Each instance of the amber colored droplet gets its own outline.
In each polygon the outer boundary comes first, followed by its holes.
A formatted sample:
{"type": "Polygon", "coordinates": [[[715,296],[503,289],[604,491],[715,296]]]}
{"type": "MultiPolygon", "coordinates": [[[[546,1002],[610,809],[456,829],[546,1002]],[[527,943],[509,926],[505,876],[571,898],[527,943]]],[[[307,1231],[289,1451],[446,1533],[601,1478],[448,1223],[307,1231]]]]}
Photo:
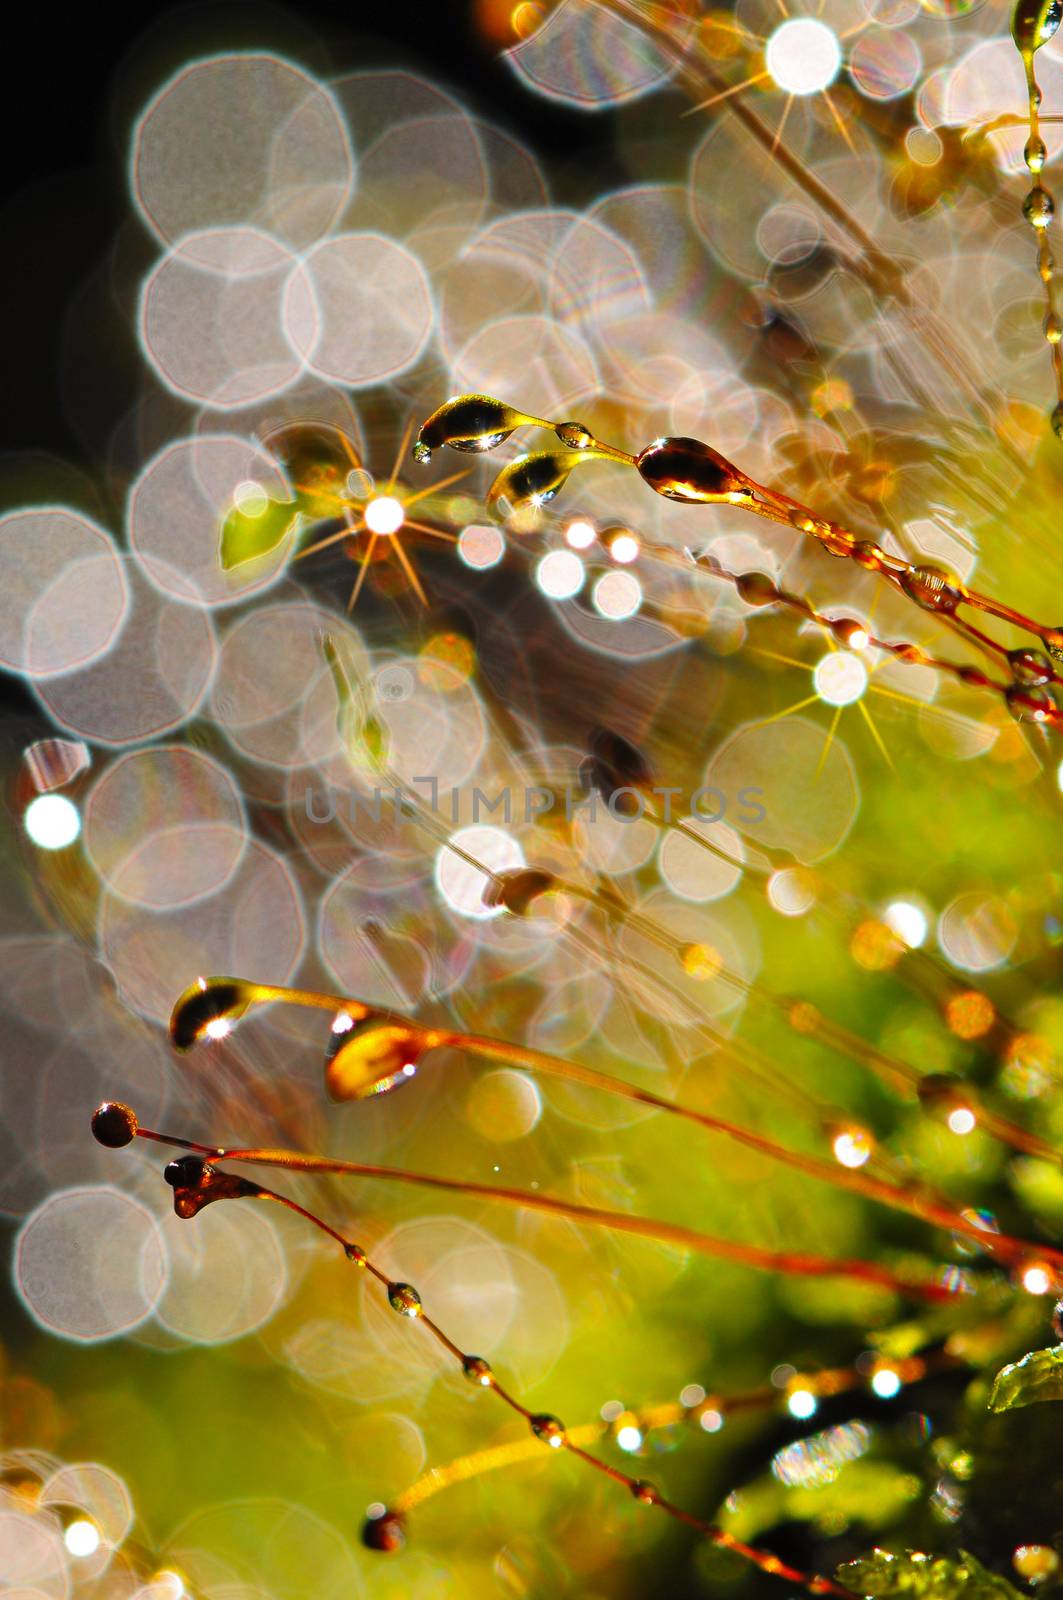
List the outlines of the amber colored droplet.
{"type": "Polygon", "coordinates": [[[367,1548],[384,1553],[396,1553],[404,1547],[406,1540],[404,1520],[399,1514],[386,1508],[366,1516],[361,1533],[362,1542],[367,1548]]]}
{"type": "Polygon", "coordinates": [[[199,980],[185,991],[175,1004],[169,1023],[171,1041],[177,1050],[186,1051],[209,1031],[210,1025],[236,1019],[246,1010],[252,999],[248,986],[235,979],[227,978],[213,978],[209,980],[199,980]]]}
{"type": "Polygon", "coordinates": [[[542,1413],[533,1415],[529,1419],[529,1425],[534,1436],[552,1448],[559,1448],[565,1443],[566,1433],[564,1426],[560,1420],[553,1415],[542,1413]]]}
{"type": "Polygon", "coordinates": [[[797,530],[807,534],[814,533],[816,525],[814,519],[805,511],[801,509],[795,509],[790,514],[790,522],[797,530]]]}
{"type": "Polygon", "coordinates": [[[1063,0],[1017,0],[1012,16],[1011,30],[1013,39],[1021,54],[1029,57],[1052,38],[1063,19],[1063,0]]]}
{"type": "Polygon", "coordinates": [[[1048,690],[1042,687],[1030,687],[1020,684],[1012,684],[1005,689],[1005,700],[1012,715],[1018,722],[1044,723],[1054,720],[1056,713],[1056,704],[1048,690]]]}
{"type": "Polygon", "coordinates": [[[526,915],[532,902],[555,887],[557,880],[553,874],[540,868],[509,869],[498,873],[488,882],[482,897],[485,906],[492,907],[500,906],[516,915],[526,915]]]}
{"type": "Polygon", "coordinates": [[[462,1362],[463,1373],[469,1382],[476,1386],[483,1387],[491,1387],[494,1382],[494,1374],[490,1365],[484,1358],[473,1355],[465,1355],[462,1362]]]}
{"type": "Polygon", "coordinates": [[[846,530],[822,524],[819,529],[813,529],[822,548],[835,557],[847,557],[852,555],[856,542],[853,535],[846,530]]]}
{"type": "Polygon", "coordinates": [[[763,606],[771,603],[779,598],[779,591],[771,578],[763,573],[752,571],[738,575],[735,581],[735,587],[738,594],[746,603],[756,606],[763,606]]]}
{"type": "Polygon", "coordinates": [[[371,1015],[347,1027],[340,1026],[348,1018],[342,1012],[333,1025],[325,1062],[326,1091],[332,1100],[341,1101],[365,1098],[370,1095],[385,1093],[410,1081],[429,1043],[424,1031],[400,1022],[382,1022],[371,1015]]]}
{"type": "Polygon", "coordinates": [[[863,540],[857,542],[853,545],[850,553],[853,559],[861,566],[868,570],[879,570],[883,564],[883,550],[873,541],[863,540]]]}
{"type": "Polygon", "coordinates": [[[1049,192],[1038,183],[1031,189],[1022,202],[1022,212],[1026,221],[1036,229],[1042,229],[1048,226],[1054,214],[1054,203],[1049,192]]]}
{"type": "Polygon", "coordinates": [[[637,455],[636,467],[646,483],[665,498],[691,503],[747,503],[754,498],[749,481],[723,456],[703,442],[688,437],[659,438],[637,455]]]}
{"type": "Polygon", "coordinates": [[[365,1251],[356,1244],[349,1242],[344,1245],[344,1250],[346,1257],[351,1263],[360,1268],[367,1267],[367,1257],[365,1251]]]}
{"type": "Polygon", "coordinates": [[[980,1038],[990,1031],[996,1019],[995,1009],[988,997],[977,991],[968,991],[951,997],[945,1006],[945,1020],[951,1032],[960,1038],[969,1041],[980,1038]]]}
{"type": "Polygon", "coordinates": [[[136,1116],[130,1107],[120,1102],[104,1102],[94,1112],[91,1123],[92,1132],[98,1143],[109,1148],[120,1148],[130,1144],[137,1134],[138,1122],[136,1116]]]}
{"type": "Polygon", "coordinates": [[[1035,175],[1042,171],[1047,157],[1047,148],[1043,140],[1035,134],[1027,142],[1024,148],[1024,160],[1028,169],[1035,175]]]}
{"type": "Polygon", "coordinates": [[[203,1157],[190,1154],[186,1154],[169,1162],[164,1170],[163,1176],[167,1184],[174,1188],[192,1187],[202,1182],[204,1178],[210,1176],[213,1170],[203,1157]]]}
{"type": "Polygon", "coordinates": [[[1059,1555],[1051,1546],[1033,1544],[1018,1546],[1013,1553],[1012,1562],[1015,1572],[1033,1586],[1038,1586],[1055,1576],[1060,1564],[1059,1555]]]}
{"type": "Polygon", "coordinates": [[[1058,345],[1063,339],[1063,322],[1055,311],[1050,311],[1046,316],[1043,323],[1043,331],[1046,341],[1051,345],[1058,345]]]}
{"type": "Polygon", "coordinates": [[[1063,403],[1059,403],[1053,409],[1050,415],[1050,425],[1057,438],[1063,441],[1063,403]]]}
{"type": "Polygon", "coordinates": [[[502,469],[490,487],[486,499],[487,511],[498,520],[506,520],[522,509],[541,507],[553,500],[565,483],[573,467],[589,458],[578,451],[563,452],[535,452],[521,455],[502,469]]]}
{"type": "Polygon", "coordinates": [[[639,1479],[631,1482],[630,1489],[632,1496],[641,1504],[655,1504],[659,1498],[659,1492],[655,1485],[647,1480],[639,1479]]]}
{"type": "Polygon", "coordinates": [[[1051,681],[1053,676],[1052,664],[1045,655],[1035,649],[1029,648],[1019,648],[1009,652],[1007,657],[1008,663],[1015,681],[1020,684],[1039,686],[1051,681]]]}
{"type": "Polygon", "coordinates": [[[493,397],[480,394],[454,396],[437,409],[423,424],[413,447],[414,459],[423,464],[429,463],[433,450],[446,446],[463,452],[482,453],[491,450],[506,439],[518,427],[535,421],[493,397]]]}
{"type": "Polygon", "coordinates": [[[557,425],[554,431],[559,439],[571,449],[580,450],[586,449],[593,442],[593,435],[580,423],[573,421],[567,421],[557,425]]]}
{"type": "Polygon", "coordinates": [[[400,1314],[412,1318],[420,1317],[423,1312],[421,1297],[413,1286],[403,1283],[389,1283],[387,1291],[389,1303],[394,1310],[400,1314]]]}
{"type": "Polygon", "coordinates": [[[950,615],[965,597],[963,586],[956,577],[945,569],[928,564],[909,568],[901,577],[901,586],[904,592],[921,607],[929,611],[950,615]]]}
{"type": "Polygon", "coordinates": [[[868,635],[867,627],[855,619],[849,618],[838,618],[831,621],[829,625],[833,636],[837,641],[850,647],[858,635],[862,644],[866,644],[868,635]]]}

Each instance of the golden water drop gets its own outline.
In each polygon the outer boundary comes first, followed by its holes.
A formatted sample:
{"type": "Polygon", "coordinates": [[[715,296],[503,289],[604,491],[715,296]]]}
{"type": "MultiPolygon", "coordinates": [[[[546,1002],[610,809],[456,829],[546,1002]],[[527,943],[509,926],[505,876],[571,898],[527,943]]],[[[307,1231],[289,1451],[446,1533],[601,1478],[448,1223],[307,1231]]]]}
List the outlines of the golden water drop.
{"type": "Polygon", "coordinates": [[[464,1375],[472,1385],[483,1387],[491,1387],[494,1383],[494,1374],[490,1365],[484,1358],[473,1355],[467,1355],[463,1357],[462,1366],[464,1375]]]}
{"type": "Polygon", "coordinates": [[[929,611],[947,614],[953,613],[965,596],[963,586],[956,577],[945,569],[929,564],[909,568],[901,577],[901,586],[904,592],[921,607],[929,611]]]}
{"type": "Polygon", "coordinates": [[[689,503],[718,503],[749,504],[754,497],[749,482],[729,461],[709,446],[691,437],[658,438],[636,457],[636,467],[646,483],[658,493],[668,498],[689,503]]]}
{"type": "Polygon", "coordinates": [[[521,509],[540,507],[553,499],[564,485],[573,468],[589,458],[587,453],[578,451],[560,452],[532,452],[520,456],[503,468],[490,487],[486,501],[487,511],[498,520],[504,521],[521,509]]]}
{"type": "Polygon", "coordinates": [[[1049,311],[1044,318],[1043,331],[1046,341],[1052,345],[1058,345],[1063,339],[1063,322],[1055,311],[1049,311]]]}
{"type": "Polygon", "coordinates": [[[1025,56],[1032,55],[1053,37],[1063,19],[1063,0],[1018,0],[1012,15],[1012,37],[1021,54],[1025,56]]]}
{"type": "Polygon", "coordinates": [[[1053,675],[1053,669],[1050,661],[1043,653],[1032,648],[1023,647],[1008,652],[1007,659],[1015,682],[1027,685],[1039,686],[1051,682],[1053,675]]]}
{"type": "Polygon", "coordinates": [[[1022,213],[1027,222],[1036,229],[1046,229],[1054,214],[1054,203],[1049,192],[1038,183],[1029,192],[1022,202],[1022,213]]]}
{"type": "Polygon", "coordinates": [[[364,1098],[400,1087],[414,1076],[418,1062],[429,1045],[425,1030],[399,1022],[383,1021],[370,1015],[357,1024],[341,1013],[334,1023],[325,1064],[326,1091],[333,1100],[341,1101],[364,1098]]]}
{"type": "Polygon", "coordinates": [[[1047,157],[1047,148],[1043,140],[1037,135],[1033,135],[1028,139],[1024,148],[1024,161],[1031,173],[1038,174],[1042,171],[1047,157]]]}
{"type": "Polygon", "coordinates": [[[1020,1576],[1033,1585],[1037,1585],[1046,1581],[1055,1575],[1059,1567],[1059,1557],[1056,1551],[1049,1546],[1032,1544],[1018,1546],[1013,1553],[1012,1562],[1014,1569],[1020,1576]]]}
{"type": "Polygon", "coordinates": [[[169,1024],[171,1040],[177,1050],[186,1051],[202,1037],[222,1037],[233,1021],[242,1016],[254,999],[253,987],[237,979],[216,977],[209,979],[199,979],[180,996],[173,1009],[169,1024]]]}
{"type": "Polygon", "coordinates": [[[492,397],[480,393],[453,397],[440,406],[423,424],[413,447],[414,459],[425,465],[431,460],[433,450],[446,446],[456,450],[473,453],[487,452],[503,442],[516,428],[527,425],[546,425],[492,397]]]}
{"type": "Polygon", "coordinates": [[[655,1485],[646,1480],[638,1479],[631,1482],[630,1488],[632,1496],[641,1504],[655,1504],[659,1498],[659,1492],[655,1485]]]}
{"type": "Polygon", "coordinates": [[[409,1318],[418,1318],[424,1313],[421,1298],[418,1292],[413,1286],[403,1283],[389,1283],[387,1291],[389,1303],[396,1312],[409,1318]]]}
{"type": "Polygon", "coordinates": [[[566,1431],[561,1421],[553,1415],[542,1413],[533,1415],[529,1419],[529,1425],[534,1436],[552,1448],[559,1448],[564,1445],[566,1438],[566,1431]]]}
{"type": "Polygon", "coordinates": [[[1058,403],[1054,408],[1050,415],[1050,424],[1054,433],[1061,440],[1063,440],[1063,403],[1058,403]]]}
{"type": "Polygon", "coordinates": [[[584,450],[593,443],[593,435],[580,423],[573,421],[567,421],[557,425],[554,431],[559,439],[571,449],[584,450]]]}
{"type": "Polygon", "coordinates": [[[1008,686],[1005,690],[1005,700],[1011,714],[1017,721],[1041,724],[1054,720],[1057,708],[1054,699],[1046,688],[1015,683],[1008,686]]]}

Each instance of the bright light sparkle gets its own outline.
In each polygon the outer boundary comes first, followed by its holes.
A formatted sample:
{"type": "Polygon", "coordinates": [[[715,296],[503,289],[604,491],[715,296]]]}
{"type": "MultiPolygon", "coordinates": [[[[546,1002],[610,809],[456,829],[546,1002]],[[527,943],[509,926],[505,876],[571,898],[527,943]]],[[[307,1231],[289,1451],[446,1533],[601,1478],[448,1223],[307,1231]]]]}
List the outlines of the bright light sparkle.
{"type": "Polygon", "coordinates": [[[977,1120],[973,1111],[968,1107],[961,1106],[952,1110],[947,1117],[948,1126],[953,1133],[961,1136],[966,1135],[974,1130],[977,1120]]]}
{"type": "Polygon", "coordinates": [[[349,1013],[341,1012],[336,1015],[331,1026],[331,1032],[335,1035],[340,1035],[352,1030],[354,1026],[354,1019],[349,1013]]]}
{"type": "Polygon", "coordinates": [[[24,823],[31,840],[42,849],[57,850],[70,845],[78,836],[81,827],[80,816],[74,804],[64,796],[55,793],[38,796],[29,803],[24,814],[24,823]]]}
{"type": "Polygon", "coordinates": [[[206,1024],[203,1031],[209,1039],[217,1041],[227,1036],[232,1030],[232,1023],[228,1018],[219,1017],[209,1020],[206,1024]]]}
{"type": "Polygon", "coordinates": [[[255,519],[264,514],[269,506],[269,498],[267,492],[259,482],[248,479],[238,484],[233,492],[233,503],[238,512],[248,518],[255,519]]]}
{"type": "Polygon", "coordinates": [[[881,1368],[873,1374],[870,1385],[871,1389],[880,1399],[891,1399],[898,1394],[902,1386],[901,1379],[897,1372],[889,1368],[881,1368]]]}
{"type": "Polygon", "coordinates": [[[619,1429],[616,1435],[616,1442],[619,1448],[630,1453],[637,1451],[642,1445],[642,1433],[638,1427],[630,1424],[619,1429]]]}
{"type": "Polygon", "coordinates": [[[793,95],[809,95],[826,89],[835,79],[842,64],[842,53],[837,37],[827,25],[815,19],[806,17],[787,20],[778,27],[769,39],[766,52],[766,65],[769,74],[779,88],[793,95]]]}
{"type": "Polygon", "coordinates": [[[787,1403],[791,1415],[800,1420],[810,1419],[815,1413],[818,1407],[816,1396],[808,1389],[798,1388],[789,1395],[787,1403]]]}
{"type": "Polygon", "coordinates": [[[863,1129],[844,1130],[836,1136],[832,1146],[834,1155],[839,1164],[850,1169],[857,1169],[866,1163],[872,1152],[872,1139],[863,1129]]]}
{"type": "Polygon", "coordinates": [[[1026,1291],[1033,1295],[1042,1295],[1047,1294],[1051,1286],[1050,1274],[1044,1267],[1035,1265],[1027,1268],[1023,1275],[1022,1282],[1026,1291]]]}
{"type": "Polygon", "coordinates": [[[565,531],[565,538],[568,544],[574,549],[583,549],[589,547],[594,541],[596,537],[596,530],[590,522],[584,519],[576,519],[568,525],[565,531]]]}
{"type": "Polygon", "coordinates": [[[366,525],[370,532],[377,535],[386,536],[396,533],[404,522],[404,511],[401,502],[393,496],[376,496],[366,504],[363,514],[366,525]]]}
{"type": "Polygon", "coordinates": [[[820,699],[830,705],[841,707],[853,703],[863,695],[868,683],[867,669],[858,656],[847,650],[830,652],[819,660],[813,672],[813,681],[816,692],[820,699]]]}
{"type": "Polygon", "coordinates": [[[639,552],[639,545],[637,540],[633,535],[624,533],[614,538],[610,544],[609,551],[613,560],[620,564],[630,564],[637,559],[639,552]]]}
{"type": "Polygon", "coordinates": [[[71,1555],[80,1558],[88,1557],[95,1553],[100,1544],[100,1534],[95,1525],[86,1519],[78,1519],[70,1523],[64,1533],[64,1542],[71,1555]]]}
{"type": "Polygon", "coordinates": [[[896,900],[888,906],[884,914],[884,922],[908,948],[917,948],[923,944],[928,930],[927,918],[918,905],[902,900],[896,900]]]}
{"type": "Polygon", "coordinates": [[[536,580],[541,591],[549,597],[557,600],[570,598],[579,592],[583,585],[585,577],[584,564],[572,550],[554,550],[543,556],[536,567],[536,580]]]}

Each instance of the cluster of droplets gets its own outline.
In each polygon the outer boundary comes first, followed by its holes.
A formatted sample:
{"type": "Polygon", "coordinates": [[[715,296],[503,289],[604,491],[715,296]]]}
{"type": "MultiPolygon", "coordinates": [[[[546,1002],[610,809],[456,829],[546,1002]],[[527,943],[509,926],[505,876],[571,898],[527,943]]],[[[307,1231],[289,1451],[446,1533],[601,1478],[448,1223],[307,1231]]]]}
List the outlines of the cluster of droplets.
{"type": "Polygon", "coordinates": [[[1050,417],[1052,430],[1063,441],[1063,322],[1056,308],[1055,289],[1056,261],[1048,241],[1048,228],[1055,211],[1054,199],[1041,179],[1047,156],[1047,149],[1039,130],[1041,92],[1036,80],[1034,62],[1035,53],[1052,38],[1063,20],[1063,0],[1018,0],[1012,16],[1012,35],[1022,60],[1026,78],[1029,110],[1029,135],[1024,148],[1024,161],[1034,181],[1022,204],[1023,217],[1035,230],[1037,237],[1037,265],[1045,296],[1044,336],[1050,348],[1056,385],[1057,398],[1050,417]]]}
{"type": "MultiPolygon", "coordinates": [[[[486,506],[495,519],[508,520],[542,507],[557,496],[575,467],[592,460],[611,460],[635,467],[645,484],[663,497],[686,504],[730,504],[814,538],[827,553],[881,575],[922,610],[953,620],[967,633],[1008,661],[1012,681],[1001,686],[978,670],[942,665],[974,686],[996,688],[1018,721],[1058,725],[1063,716],[1052,687],[1063,681],[1046,655],[1034,649],[1009,651],[959,621],[958,612],[963,603],[1035,634],[1053,656],[1063,644],[1062,631],[1039,624],[997,601],[968,589],[954,573],[932,563],[912,563],[842,526],[818,515],[780,491],[757,483],[707,443],[687,437],[657,438],[635,456],[600,441],[579,422],[555,423],[523,413],[492,397],[479,394],[452,397],[424,422],[413,448],[415,458],[425,464],[441,446],[484,454],[522,425],[552,429],[569,448],[564,451],[534,451],[518,456],[501,470],[487,492],[486,506]]],[[[1057,433],[1063,428],[1063,353],[1058,337],[1052,342],[1062,400],[1052,417],[1057,433]]],[[[1051,0],[1048,9],[1056,19],[1045,38],[1055,31],[1063,0],[1051,0]]],[[[917,657],[925,664],[939,665],[923,652],[917,657]]],[[[1060,326],[1050,305],[1051,327],[1060,326]]],[[[1051,270],[1045,280],[1051,301],[1051,270]]]]}

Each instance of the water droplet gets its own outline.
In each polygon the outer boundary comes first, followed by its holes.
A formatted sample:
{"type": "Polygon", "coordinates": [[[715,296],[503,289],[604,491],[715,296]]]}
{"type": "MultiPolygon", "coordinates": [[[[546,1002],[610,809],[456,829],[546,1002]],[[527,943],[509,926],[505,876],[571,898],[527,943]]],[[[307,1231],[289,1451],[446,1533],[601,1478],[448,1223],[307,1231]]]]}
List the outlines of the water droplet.
{"type": "Polygon", "coordinates": [[[655,1485],[646,1480],[639,1479],[631,1482],[630,1487],[631,1495],[641,1504],[655,1504],[659,1498],[659,1492],[655,1485]]]}
{"type": "Polygon", "coordinates": [[[349,1242],[344,1245],[344,1251],[347,1258],[351,1263],[360,1268],[367,1267],[367,1257],[365,1252],[356,1244],[349,1242]]]}
{"type": "Polygon", "coordinates": [[[537,508],[551,501],[564,485],[573,467],[594,456],[577,451],[563,452],[535,452],[521,455],[501,470],[489,489],[486,504],[489,513],[498,520],[506,520],[519,510],[526,508],[537,508]]]}
{"type": "Polygon", "coordinates": [[[1051,1319],[1053,1331],[1058,1340],[1063,1341],[1063,1301],[1058,1301],[1053,1308],[1051,1319]]]}
{"type": "Polygon", "coordinates": [[[778,599],[778,590],[772,579],[763,573],[753,571],[738,575],[735,582],[736,591],[747,604],[758,606],[766,605],[778,599]]]}
{"type": "Polygon", "coordinates": [[[1036,229],[1042,229],[1048,226],[1054,214],[1054,203],[1048,191],[1038,184],[1033,187],[1022,202],[1022,213],[1027,222],[1036,229]]]}
{"type": "Polygon", "coordinates": [[[1022,684],[1011,684],[1005,691],[1005,699],[1009,709],[1018,722],[1044,723],[1053,719],[1056,711],[1055,701],[1047,689],[1040,687],[1028,687],[1022,684]]]}
{"type": "Polygon", "coordinates": [[[252,1002],[253,994],[251,986],[235,979],[219,977],[206,980],[200,978],[182,994],[174,1006],[169,1025],[171,1040],[176,1050],[185,1051],[203,1037],[220,1037],[227,1029],[229,1024],[240,1017],[252,1002]]]}
{"type": "Polygon", "coordinates": [[[554,431],[559,439],[571,449],[584,450],[593,442],[593,435],[580,423],[573,421],[568,421],[557,425],[554,431]]]}
{"type": "Polygon", "coordinates": [[[430,1036],[425,1030],[398,1021],[385,1022],[371,1014],[359,1022],[340,1029],[334,1024],[326,1054],[325,1067],[326,1090],[333,1100],[344,1101],[388,1092],[410,1081],[423,1054],[430,1046],[430,1036]]]}
{"type": "Polygon", "coordinates": [[[1044,317],[1043,331],[1046,341],[1051,345],[1058,345],[1063,339],[1063,322],[1055,311],[1051,311],[1044,317]]]}
{"type": "Polygon", "coordinates": [[[423,464],[430,461],[433,450],[446,446],[463,452],[482,453],[489,451],[505,440],[516,428],[526,425],[542,425],[538,419],[526,415],[487,395],[471,394],[451,398],[436,410],[423,424],[413,448],[414,459],[423,464]]]}
{"type": "Polygon", "coordinates": [[[931,565],[910,567],[901,577],[901,586],[904,592],[921,607],[929,611],[947,614],[954,612],[964,597],[964,589],[957,578],[945,569],[931,565]]]}
{"type": "Polygon", "coordinates": [[[1018,0],[1012,15],[1012,36],[1017,47],[1024,56],[1032,55],[1053,37],[1063,19],[1063,0],[1018,0]]]}
{"type": "Polygon", "coordinates": [[[387,1290],[389,1303],[394,1310],[400,1314],[412,1318],[422,1316],[423,1308],[419,1293],[411,1285],[403,1283],[390,1283],[387,1290]]]}
{"type": "Polygon", "coordinates": [[[164,1169],[164,1180],[173,1188],[195,1187],[212,1174],[213,1170],[202,1156],[187,1154],[171,1160],[164,1169]]]}
{"type": "Polygon", "coordinates": [[[1063,403],[1059,403],[1054,408],[1050,415],[1050,424],[1055,435],[1061,440],[1063,440],[1063,403]]]}
{"type": "Polygon", "coordinates": [[[490,1364],[483,1358],[473,1355],[465,1355],[462,1362],[464,1376],[475,1386],[490,1387],[494,1384],[494,1375],[490,1364]]]}
{"type": "Polygon", "coordinates": [[[136,1135],[138,1125],[136,1116],[132,1109],[119,1102],[105,1102],[99,1106],[93,1115],[91,1125],[93,1135],[100,1144],[109,1148],[120,1148],[130,1144],[136,1135]]]}
{"type": "Polygon", "coordinates": [[[533,1415],[529,1419],[529,1425],[534,1436],[552,1448],[559,1448],[564,1445],[566,1437],[564,1426],[558,1418],[550,1414],[542,1413],[533,1415]]]}
{"type": "Polygon", "coordinates": [[[363,1525],[361,1534],[362,1542],[367,1548],[384,1553],[394,1553],[402,1549],[406,1542],[406,1537],[404,1521],[401,1515],[385,1507],[371,1507],[363,1525]]]}
{"type": "Polygon", "coordinates": [[[675,500],[693,503],[749,503],[753,497],[749,483],[732,464],[710,446],[690,437],[659,438],[642,451],[636,459],[636,467],[645,482],[659,494],[675,500]]]}
{"type": "Polygon", "coordinates": [[[1016,683],[1037,686],[1050,682],[1053,676],[1053,670],[1049,659],[1041,652],[1031,648],[1019,648],[1009,652],[1007,658],[1011,670],[1016,683]]]}
{"type": "Polygon", "coordinates": [[[1047,149],[1043,140],[1035,134],[1027,142],[1024,148],[1024,160],[1029,170],[1036,175],[1042,171],[1047,157],[1047,149]]]}

